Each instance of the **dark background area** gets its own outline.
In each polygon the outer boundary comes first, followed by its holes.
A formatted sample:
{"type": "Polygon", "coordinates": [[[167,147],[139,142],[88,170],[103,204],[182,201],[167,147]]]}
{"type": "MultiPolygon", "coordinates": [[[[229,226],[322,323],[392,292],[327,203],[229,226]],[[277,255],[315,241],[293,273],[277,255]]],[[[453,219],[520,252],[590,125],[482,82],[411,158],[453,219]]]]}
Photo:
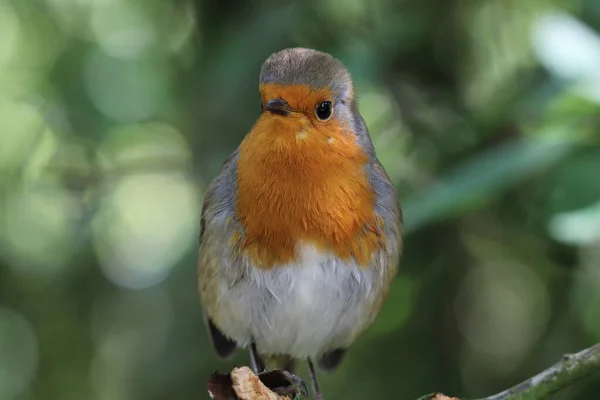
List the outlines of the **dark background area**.
{"type": "MultiPolygon", "coordinates": [[[[600,3],[596,0],[330,0],[297,2],[273,1],[0,0],[0,399],[49,400],[204,399],[209,373],[248,363],[243,351],[231,362],[218,361],[208,344],[196,290],[196,251],[200,209],[204,189],[259,115],[258,73],[266,56],[287,46],[305,46],[329,52],[344,62],[355,79],[361,109],[381,160],[397,186],[406,219],[405,255],[389,298],[375,324],[361,337],[338,372],[319,376],[326,399],[413,399],[433,391],[474,398],[498,392],[554,364],[561,356],[600,341],[600,3]]],[[[596,375],[560,394],[556,399],[591,399],[600,389],[600,378],[596,375]]]]}

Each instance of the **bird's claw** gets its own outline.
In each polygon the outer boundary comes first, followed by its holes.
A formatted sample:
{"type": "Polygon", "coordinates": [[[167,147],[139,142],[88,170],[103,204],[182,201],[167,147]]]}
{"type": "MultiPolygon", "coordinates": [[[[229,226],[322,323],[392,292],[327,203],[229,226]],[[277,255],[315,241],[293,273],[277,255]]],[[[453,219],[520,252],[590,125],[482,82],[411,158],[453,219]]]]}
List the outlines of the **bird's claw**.
{"type": "Polygon", "coordinates": [[[307,397],[308,395],[308,389],[306,384],[303,379],[296,375],[284,370],[283,372],[282,370],[283,375],[291,382],[293,382],[293,385],[297,391],[298,391],[303,395],[301,396],[307,397]]]}
{"type": "Polygon", "coordinates": [[[279,370],[269,371],[265,369],[265,370],[257,375],[261,381],[275,393],[281,395],[300,394],[304,397],[308,397],[308,391],[307,386],[303,379],[296,375],[284,370],[279,370]]]}

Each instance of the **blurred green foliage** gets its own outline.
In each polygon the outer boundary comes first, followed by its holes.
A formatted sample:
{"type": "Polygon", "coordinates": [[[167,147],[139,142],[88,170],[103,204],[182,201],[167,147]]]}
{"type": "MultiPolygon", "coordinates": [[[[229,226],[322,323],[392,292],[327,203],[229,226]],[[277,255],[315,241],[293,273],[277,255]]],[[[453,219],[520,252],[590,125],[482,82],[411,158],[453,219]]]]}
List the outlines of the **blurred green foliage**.
{"type": "MultiPolygon", "coordinates": [[[[232,362],[218,361],[209,347],[196,294],[195,262],[200,208],[204,188],[259,114],[257,87],[260,65],[269,54],[289,46],[311,47],[332,53],[346,64],[355,78],[361,108],[381,160],[396,183],[402,201],[406,225],[406,243],[401,272],[376,324],[360,339],[339,371],[320,378],[327,399],[411,399],[433,391],[474,398],[499,391],[551,365],[564,353],[580,349],[600,340],[600,4],[597,0],[308,0],[303,2],[176,0],[0,0],[0,399],[78,400],[205,399],[208,374],[248,362],[244,351],[232,362]]],[[[591,399],[600,389],[597,375],[556,397],[560,399],[591,399]]]]}

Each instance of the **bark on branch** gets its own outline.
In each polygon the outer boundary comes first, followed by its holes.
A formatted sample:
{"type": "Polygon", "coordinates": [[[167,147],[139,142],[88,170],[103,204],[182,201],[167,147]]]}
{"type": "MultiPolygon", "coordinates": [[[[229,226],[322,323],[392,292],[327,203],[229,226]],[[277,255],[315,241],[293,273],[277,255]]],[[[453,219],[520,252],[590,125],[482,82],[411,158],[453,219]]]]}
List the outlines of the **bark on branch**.
{"type": "MultiPolygon", "coordinates": [[[[542,400],[584,378],[600,371],[600,343],[574,354],[565,355],[559,362],[531,378],[505,391],[477,400],[542,400]]],[[[289,373],[274,371],[257,376],[248,367],[234,368],[228,375],[213,374],[209,383],[209,393],[212,399],[219,400],[290,400],[298,398],[304,390],[297,383],[289,379],[289,373]]],[[[420,397],[418,400],[460,400],[455,397],[448,397],[440,392],[420,397]]]]}
{"type": "Polygon", "coordinates": [[[509,389],[497,394],[479,400],[531,400],[546,399],[551,395],[571,385],[577,381],[600,370],[600,342],[598,344],[574,354],[563,355],[563,359],[548,369],[521,383],[509,389]]]}

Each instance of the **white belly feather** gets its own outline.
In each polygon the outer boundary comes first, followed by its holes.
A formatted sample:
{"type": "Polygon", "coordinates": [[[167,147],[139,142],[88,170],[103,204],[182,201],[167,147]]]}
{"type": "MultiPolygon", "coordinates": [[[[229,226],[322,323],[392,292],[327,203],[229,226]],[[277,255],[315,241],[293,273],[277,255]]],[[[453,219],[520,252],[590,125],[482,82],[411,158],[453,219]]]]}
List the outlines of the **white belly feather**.
{"type": "Polygon", "coordinates": [[[260,353],[267,354],[286,354],[299,358],[315,356],[329,349],[348,346],[372,315],[371,307],[380,295],[382,277],[376,268],[362,268],[354,263],[342,262],[333,255],[316,250],[312,245],[300,244],[297,248],[298,262],[269,270],[250,269],[246,278],[231,288],[222,282],[219,305],[231,311],[220,313],[219,324],[224,332],[243,346],[254,340],[260,353]]]}

